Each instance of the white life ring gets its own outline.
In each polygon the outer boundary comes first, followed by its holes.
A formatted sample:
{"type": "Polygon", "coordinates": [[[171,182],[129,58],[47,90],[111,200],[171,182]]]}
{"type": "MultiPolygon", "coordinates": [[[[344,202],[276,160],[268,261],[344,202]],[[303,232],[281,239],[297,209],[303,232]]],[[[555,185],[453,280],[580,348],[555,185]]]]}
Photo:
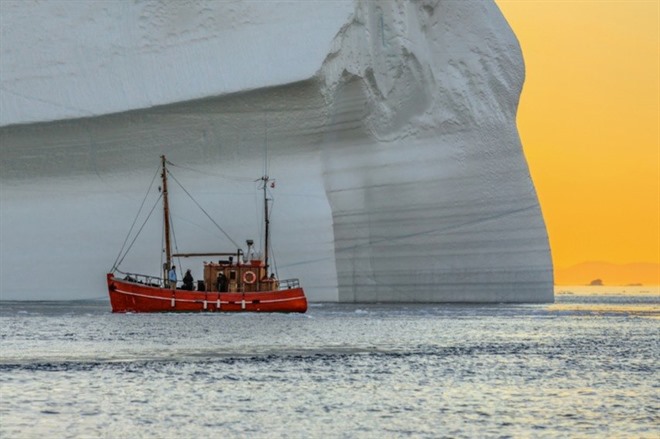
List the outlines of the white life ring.
{"type": "Polygon", "coordinates": [[[242,277],[244,283],[248,284],[252,284],[256,281],[257,277],[255,273],[252,271],[245,271],[242,277]]]}

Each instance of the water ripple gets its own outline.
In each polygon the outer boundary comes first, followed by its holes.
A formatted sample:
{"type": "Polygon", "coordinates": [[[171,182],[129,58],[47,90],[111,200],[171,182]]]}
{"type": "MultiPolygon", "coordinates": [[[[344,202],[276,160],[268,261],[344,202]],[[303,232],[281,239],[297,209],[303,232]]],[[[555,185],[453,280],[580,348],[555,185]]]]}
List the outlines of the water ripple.
{"type": "Polygon", "coordinates": [[[353,306],[324,304],[311,307],[308,316],[250,315],[111,315],[104,304],[82,304],[79,313],[74,305],[13,303],[0,305],[0,337],[3,345],[0,361],[0,437],[230,437],[430,437],[657,437],[659,432],[660,332],[659,321],[635,310],[612,309],[620,306],[655,307],[657,299],[601,298],[584,300],[572,296],[556,305],[353,306]]]}

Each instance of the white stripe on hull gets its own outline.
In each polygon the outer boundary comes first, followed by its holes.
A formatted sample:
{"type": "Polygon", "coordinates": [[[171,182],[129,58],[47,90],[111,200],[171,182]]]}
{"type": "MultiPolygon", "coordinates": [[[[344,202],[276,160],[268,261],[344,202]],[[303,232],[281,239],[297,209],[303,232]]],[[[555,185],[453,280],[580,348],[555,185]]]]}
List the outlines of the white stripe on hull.
{"type": "MultiPolygon", "coordinates": [[[[135,293],[117,289],[115,289],[114,292],[132,296],[141,297],[150,299],[176,302],[199,303],[203,302],[203,300],[179,299],[180,298],[153,296],[147,295],[145,294],[135,293]]],[[[297,300],[306,298],[304,296],[298,296],[293,298],[273,299],[267,300],[259,299],[259,304],[270,303],[284,302],[297,300]]],[[[226,301],[217,299],[220,304],[228,304],[237,302],[239,301],[226,301]]],[[[249,304],[249,300],[248,302],[242,301],[246,304],[249,304]]]]}

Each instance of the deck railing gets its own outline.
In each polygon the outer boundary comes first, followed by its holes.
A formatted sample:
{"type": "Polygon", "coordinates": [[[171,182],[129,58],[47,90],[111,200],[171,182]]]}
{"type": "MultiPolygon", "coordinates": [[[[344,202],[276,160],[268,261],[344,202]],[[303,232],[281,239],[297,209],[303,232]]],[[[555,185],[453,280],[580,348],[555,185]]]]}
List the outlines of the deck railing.
{"type": "Polygon", "coordinates": [[[299,288],[300,284],[299,279],[295,278],[297,279],[292,279],[280,280],[280,285],[279,289],[281,290],[285,290],[295,288],[299,288]]]}
{"type": "Polygon", "coordinates": [[[159,277],[151,275],[147,275],[135,273],[126,273],[122,272],[120,273],[126,276],[123,279],[128,281],[142,284],[155,287],[162,287],[164,284],[164,280],[159,277]]]}
{"type": "MultiPolygon", "coordinates": [[[[164,279],[156,276],[136,273],[120,272],[124,276],[123,280],[155,287],[163,287],[165,283],[164,279]]],[[[299,279],[296,278],[292,279],[279,280],[279,290],[286,290],[300,287],[299,279]]],[[[181,281],[177,281],[177,285],[181,283],[181,281]]]]}

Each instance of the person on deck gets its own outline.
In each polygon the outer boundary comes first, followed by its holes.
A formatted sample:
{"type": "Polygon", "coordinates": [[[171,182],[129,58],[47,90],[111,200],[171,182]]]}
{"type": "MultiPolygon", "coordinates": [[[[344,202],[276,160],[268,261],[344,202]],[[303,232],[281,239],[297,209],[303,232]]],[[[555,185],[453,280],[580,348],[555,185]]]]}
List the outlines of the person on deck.
{"type": "Polygon", "coordinates": [[[169,271],[168,273],[169,287],[172,288],[176,288],[177,279],[176,270],[176,266],[173,265],[169,271]]]}
{"type": "Polygon", "coordinates": [[[193,284],[194,280],[190,269],[188,269],[183,279],[183,289],[191,291],[193,290],[193,284]]]}
{"type": "Polygon", "coordinates": [[[216,284],[216,288],[218,292],[226,292],[227,290],[227,279],[224,273],[220,272],[217,276],[216,284]]]}

